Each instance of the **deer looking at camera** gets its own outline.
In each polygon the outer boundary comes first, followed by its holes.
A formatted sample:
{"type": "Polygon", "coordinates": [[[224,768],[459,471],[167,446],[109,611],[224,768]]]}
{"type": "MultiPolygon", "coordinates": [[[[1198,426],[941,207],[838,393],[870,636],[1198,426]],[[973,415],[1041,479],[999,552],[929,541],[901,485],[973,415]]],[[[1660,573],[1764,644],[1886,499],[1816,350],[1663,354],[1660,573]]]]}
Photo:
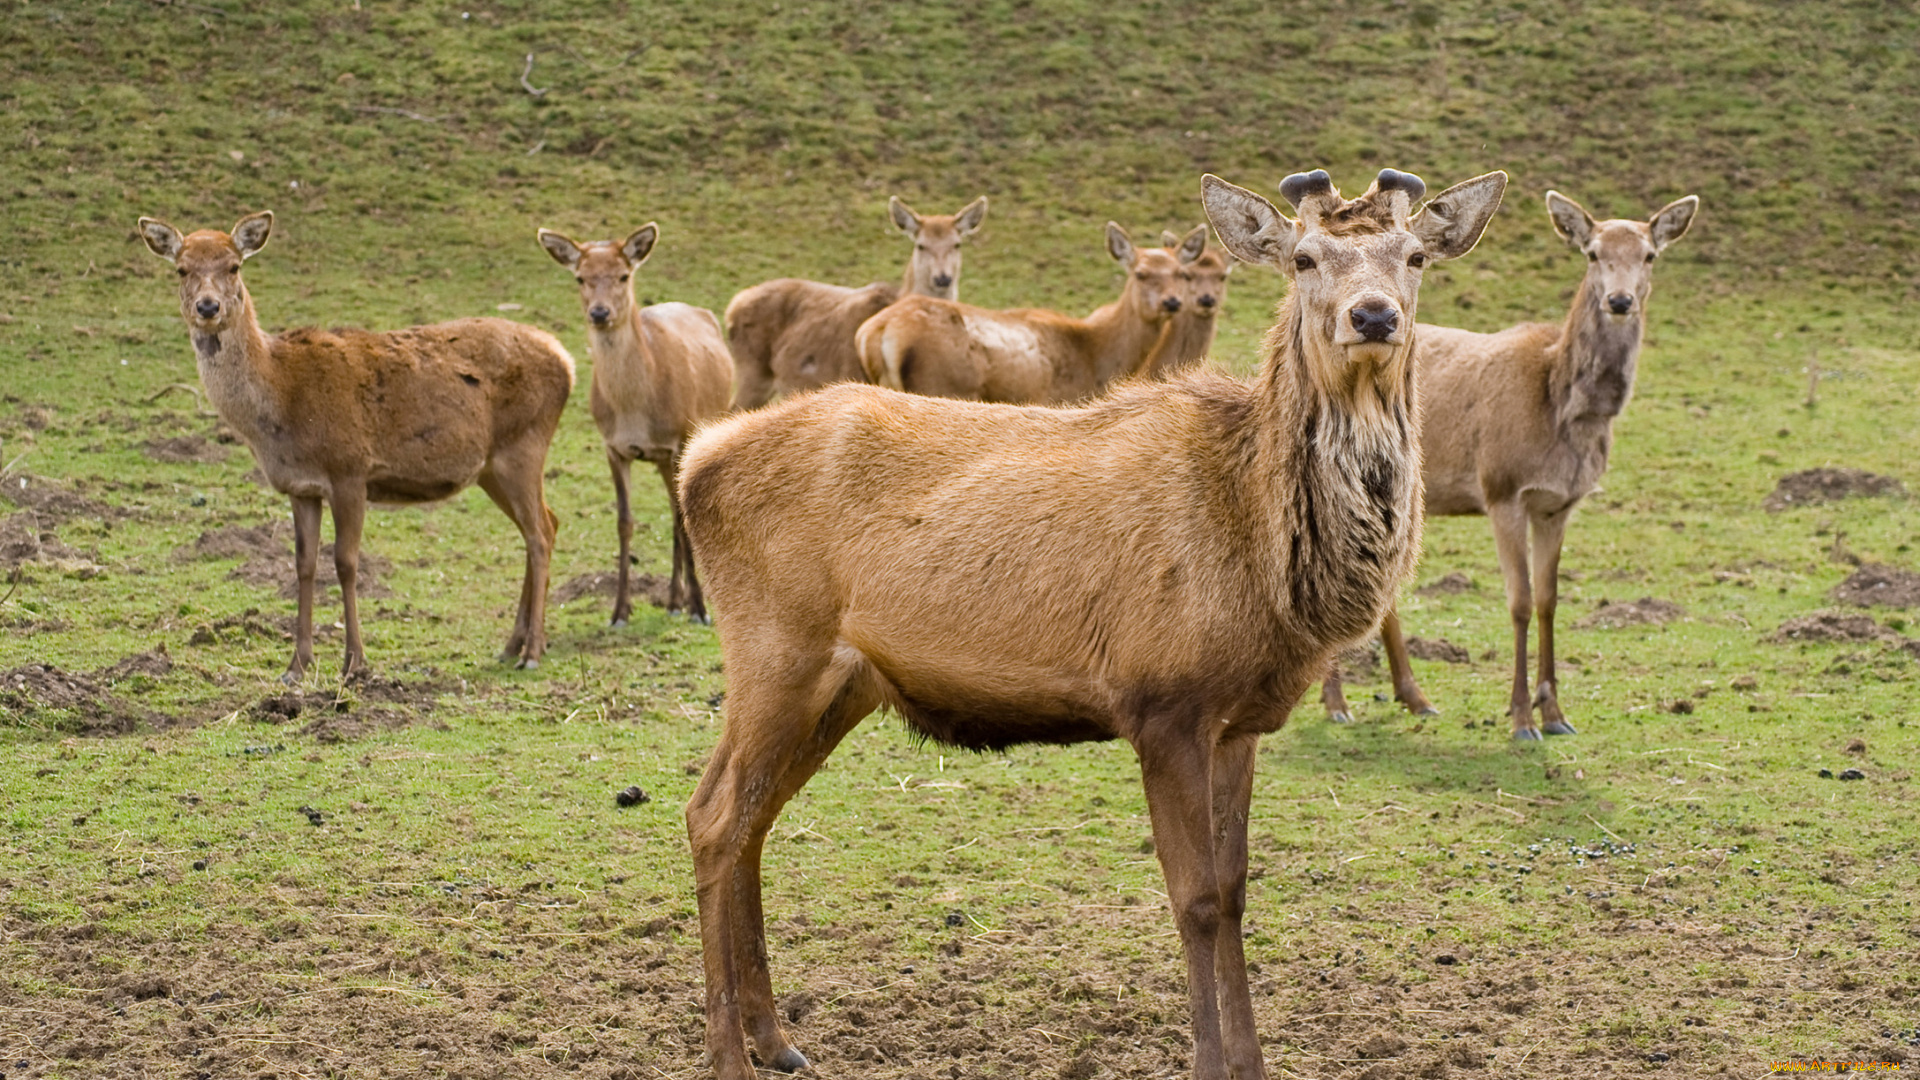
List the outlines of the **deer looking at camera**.
{"type": "MultiPolygon", "coordinates": [[[[1646,221],[1615,219],[1596,222],[1581,205],[1553,190],[1544,197],[1555,232],[1587,258],[1586,272],[1563,324],[1526,323],[1492,334],[1422,325],[1417,360],[1428,421],[1423,439],[1426,512],[1437,515],[1485,515],[1490,519],[1513,627],[1514,653],[1510,716],[1516,741],[1575,732],[1559,705],[1553,636],[1559,558],[1569,515],[1604,473],[1612,443],[1612,424],[1631,396],[1656,257],[1687,231],[1700,203],[1692,194],[1669,204],[1646,221]],[[1527,664],[1529,613],[1539,615],[1539,667],[1537,685],[1529,696],[1527,664]]],[[[1388,612],[1381,631],[1399,701],[1416,714],[1435,712],[1414,681],[1396,612],[1388,612]]],[[[1336,665],[1323,684],[1323,701],[1335,721],[1350,720],[1336,665]]]]}
{"type": "Polygon", "coordinates": [[[1119,298],[1081,319],[1044,309],[992,310],[928,297],[906,297],[860,326],[855,346],[869,382],[921,395],[1021,404],[1067,403],[1094,397],[1119,378],[1136,373],[1152,360],[1187,292],[1186,266],[1199,256],[1198,244],[1175,250],[1135,247],[1125,229],[1110,221],[1106,226],[1106,251],[1128,272],[1119,298]]]}
{"type": "Polygon", "coordinates": [[[688,529],[714,595],[728,683],[724,731],[686,811],[701,919],[708,1047],[719,1080],[751,1080],[746,1038],[763,1064],[790,1072],[808,1064],[780,1030],[768,967],[760,882],[763,842],[779,812],[857,722],[885,704],[931,740],[972,749],[1124,738],[1135,749],[1187,968],[1196,1078],[1264,1077],[1242,947],[1248,817],[1258,736],[1277,729],[1336,649],[1373,628],[1413,566],[1422,527],[1413,326],[1423,266],[1470,251],[1501,199],[1503,172],[1466,181],[1413,211],[1426,186],[1416,177],[1386,169],[1359,199],[1342,199],[1324,172],[1290,175],[1280,189],[1300,215],[1292,221],[1261,196],[1207,175],[1202,202],[1221,241],[1239,258],[1276,267],[1292,280],[1258,377],[1242,381],[1204,370],[1129,384],[1082,408],[1017,407],[899,394],[875,386],[841,385],[709,426],[689,445],[680,484],[688,529]]]}
{"type": "Polygon", "coordinates": [[[696,426],[725,412],[733,367],[717,318],[709,310],[675,302],[642,306],[635,304],[633,274],[651,253],[660,231],[651,221],[621,242],[597,241],[580,244],[553,230],[539,229],[538,241],[554,260],[573,272],[589,322],[589,350],[593,362],[589,395],[590,412],[603,437],[615,490],[619,544],[617,587],[611,626],[625,626],[631,617],[630,570],[633,525],[629,485],[630,463],[638,458],[656,466],[666,487],[672,515],[672,567],[667,608],[703,621],[707,613],[678,503],[677,484],[680,454],[696,426]]]}
{"type": "Polygon", "coordinates": [[[957,299],[962,245],[983,224],[989,203],[983,195],[954,215],[919,215],[896,196],[889,199],[889,221],[914,244],[901,285],[876,283],[857,289],[792,278],[775,279],[743,290],[729,302],[725,314],[728,343],[735,363],[733,410],[756,409],[778,394],[790,394],[841,381],[861,381],[864,377],[854,346],[854,334],[862,323],[903,296],[918,295],[950,300],[957,299]]]}
{"type": "Polygon", "coordinates": [[[1182,260],[1189,281],[1187,301],[1173,318],[1167,338],[1157,349],[1144,375],[1155,378],[1163,378],[1209,357],[1217,328],[1217,317],[1224,303],[1233,261],[1224,251],[1207,245],[1207,227],[1203,224],[1182,237],[1163,230],[1162,243],[1167,249],[1184,254],[1191,248],[1196,254],[1182,260]]]}
{"type": "Polygon", "coordinates": [[[477,483],[520,529],[527,553],[516,621],[502,658],[535,668],[546,647],[544,618],[550,560],[558,522],[543,496],[545,458],[574,382],[574,361],[555,338],[539,330],[497,318],[476,318],[391,331],[297,329],[272,337],[262,330],[240,272],[243,261],[262,250],[274,218],[267,211],[241,219],[230,233],[204,229],[184,236],[165,222],[142,216],[138,228],[148,248],[177,267],[181,305],[208,398],[224,421],[248,443],[269,485],[292,499],[299,612],[294,655],[284,678],[297,681],[312,663],[312,618],[322,502],[331,507],[335,533],[335,560],[344,610],[346,676],[363,675],[367,668],[357,615],[356,576],[362,528],[368,502],[407,504],[443,500],[477,483]]]}

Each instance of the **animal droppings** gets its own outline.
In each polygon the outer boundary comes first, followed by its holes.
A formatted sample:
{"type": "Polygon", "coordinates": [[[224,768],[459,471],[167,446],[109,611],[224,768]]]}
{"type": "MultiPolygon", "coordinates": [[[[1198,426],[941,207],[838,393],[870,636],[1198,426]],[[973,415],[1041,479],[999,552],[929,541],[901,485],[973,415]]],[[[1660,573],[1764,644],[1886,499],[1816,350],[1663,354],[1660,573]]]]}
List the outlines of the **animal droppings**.
{"type": "Polygon", "coordinates": [[[635,784],[626,788],[617,793],[615,797],[616,804],[620,807],[624,808],[647,803],[651,801],[649,794],[635,784]]]}

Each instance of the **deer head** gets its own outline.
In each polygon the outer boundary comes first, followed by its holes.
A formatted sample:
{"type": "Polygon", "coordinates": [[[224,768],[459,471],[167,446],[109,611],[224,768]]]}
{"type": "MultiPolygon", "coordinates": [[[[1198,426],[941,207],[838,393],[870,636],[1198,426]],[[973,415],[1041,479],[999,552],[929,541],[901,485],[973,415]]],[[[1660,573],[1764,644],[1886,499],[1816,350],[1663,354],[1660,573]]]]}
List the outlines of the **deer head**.
{"type": "Polygon", "coordinates": [[[1686,233],[1700,201],[1692,194],[1667,205],[1645,222],[1622,218],[1596,222],[1579,203],[1550,189],[1545,196],[1548,213],[1556,232],[1572,246],[1584,253],[1589,263],[1582,285],[1596,308],[1615,320],[1624,320],[1644,311],[1646,298],[1650,295],[1653,263],[1666,246],[1686,233]]]}
{"type": "Polygon", "coordinates": [[[1122,295],[1122,303],[1130,306],[1133,315],[1144,322],[1157,324],[1182,310],[1190,284],[1185,272],[1186,262],[1178,252],[1156,247],[1139,248],[1134,245],[1125,229],[1110,220],[1106,225],[1106,239],[1108,254],[1128,270],[1130,276],[1122,295]]]}
{"type": "Polygon", "coordinates": [[[1292,326],[1314,380],[1325,390],[1398,381],[1410,357],[1419,288],[1425,266],[1464,255],[1473,248],[1500,202],[1507,179],[1505,172],[1494,172],[1453,186],[1414,213],[1413,204],[1425,194],[1425,182],[1410,174],[1384,168],[1363,196],[1344,200],[1323,170],[1288,176],[1280,192],[1301,216],[1289,220],[1262,196],[1210,175],[1203,177],[1203,206],[1223,245],[1238,259],[1275,266],[1292,281],[1280,322],[1292,326]]]}
{"type": "Polygon", "coordinates": [[[979,229],[986,215],[988,204],[985,196],[979,197],[955,215],[919,215],[895,195],[889,202],[889,216],[893,226],[914,241],[915,248],[909,264],[907,288],[909,292],[938,299],[957,300],[957,285],[961,263],[961,246],[967,237],[979,229]]]}
{"type": "Polygon", "coordinates": [[[1162,231],[1162,246],[1174,251],[1181,260],[1190,283],[1188,289],[1189,311],[1199,318],[1212,319],[1224,302],[1227,280],[1233,268],[1233,260],[1222,251],[1207,245],[1207,225],[1201,223],[1182,237],[1170,231],[1162,231]]]}
{"type": "Polygon", "coordinates": [[[243,261],[263,248],[273,225],[273,213],[261,212],[241,219],[230,233],[202,229],[184,236],[169,223],[145,216],[139,219],[140,235],[151,251],[175,265],[179,279],[182,314],[191,329],[215,338],[245,315],[247,295],[239,273],[243,261]]]}
{"type": "Polygon", "coordinates": [[[657,240],[659,231],[657,224],[649,221],[621,242],[597,241],[579,244],[559,232],[543,228],[537,234],[540,243],[553,259],[572,272],[579,287],[582,304],[594,329],[603,330],[627,324],[633,305],[632,274],[648,257],[657,240]]]}

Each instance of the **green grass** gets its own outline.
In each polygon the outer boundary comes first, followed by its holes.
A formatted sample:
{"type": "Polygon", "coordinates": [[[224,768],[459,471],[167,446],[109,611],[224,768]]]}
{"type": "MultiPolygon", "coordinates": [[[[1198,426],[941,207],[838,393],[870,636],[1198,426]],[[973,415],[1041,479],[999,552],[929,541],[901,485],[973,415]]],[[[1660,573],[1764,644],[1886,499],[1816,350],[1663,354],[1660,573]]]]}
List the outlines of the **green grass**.
{"type": "MultiPolygon", "coordinates": [[[[1502,1073],[1760,1074],[1771,1059],[1889,1060],[1917,1026],[1914,660],[1882,644],[1778,645],[1765,640],[1782,621],[1823,607],[1855,557],[1914,567],[1920,516],[1908,499],[1864,499],[1772,514],[1759,505],[1781,474],[1836,463],[1916,481],[1916,343],[1920,15],[1897,5],[1427,3],[1360,11],[1337,5],[506,5],[458,6],[33,2],[0,18],[0,490],[28,475],[104,506],[47,529],[67,554],[29,563],[0,606],[0,673],[38,662],[87,673],[164,644],[173,667],[111,688],[158,721],[114,738],[81,710],[0,704],[0,1062],[7,1076],[700,1076],[699,945],[679,812],[718,733],[719,656],[711,632],[643,607],[629,629],[607,630],[604,597],[555,608],[547,664],[531,674],[498,667],[522,558],[508,523],[475,491],[428,510],[376,510],[366,532],[392,594],[363,603],[369,658],[405,699],[358,698],[278,724],[258,719],[288,655],[278,629],[292,602],[178,551],[211,527],[284,519],[285,501],[251,481],[244,446],[217,463],[156,463],[148,440],[219,433],[184,394],[152,395],[195,377],[169,274],[133,234],[140,213],[199,228],[274,208],[277,233],[246,274],[266,323],[387,326],[508,310],[587,355],[574,289],[532,241],[537,225],[598,237],[662,223],[640,295],[721,307],[736,289],[784,273],[850,283],[896,277],[906,246],[884,226],[887,195],[942,212],[986,192],[994,210],[966,256],[967,300],[1087,310],[1117,291],[1099,226],[1111,217],[1143,236],[1196,223],[1199,172],[1270,190],[1283,173],[1324,165],[1351,190],[1388,164],[1444,185],[1496,167],[1514,175],[1507,203],[1472,256],[1428,274],[1423,319],[1479,329],[1559,316],[1581,267],[1550,231],[1539,198],[1551,186],[1604,215],[1643,215],[1691,191],[1703,212],[1659,267],[1647,348],[1608,476],[1570,529],[1561,604],[1562,695],[1580,736],[1516,749],[1505,738],[1509,629],[1485,521],[1433,520],[1419,582],[1463,571],[1478,590],[1404,600],[1408,632],[1465,645],[1472,664],[1415,663],[1443,717],[1417,722],[1356,681],[1357,725],[1327,726],[1311,700],[1261,751],[1248,940],[1269,1064],[1278,1076],[1405,1076],[1489,1064],[1502,1073]],[[1675,601],[1687,616],[1664,627],[1572,630],[1602,599],[1675,601]],[[618,811],[610,794],[637,782],[652,801],[618,811]],[[1857,764],[1863,783],[1819,778],[1857,764]]],[[[877,718],[858,731],[780,819],[766,860],[775,979],[797,1041],[831,1075],[1161,1075],[1187,1067],[1181,971],[1131,754],[1121,745],[952,756],[877,718]]],[[[554,580],[608,568],[615,549],[607,478],[582,394],[553,445],[548,496],[563,520],[554,580]]],[[[1282,290],[1276,274],[1236,272],[1217,357],[1245,372],[1282,290]]],[[[666,570],[666,506],[650,474],[639,480],[642,570],[666,570]]]]}

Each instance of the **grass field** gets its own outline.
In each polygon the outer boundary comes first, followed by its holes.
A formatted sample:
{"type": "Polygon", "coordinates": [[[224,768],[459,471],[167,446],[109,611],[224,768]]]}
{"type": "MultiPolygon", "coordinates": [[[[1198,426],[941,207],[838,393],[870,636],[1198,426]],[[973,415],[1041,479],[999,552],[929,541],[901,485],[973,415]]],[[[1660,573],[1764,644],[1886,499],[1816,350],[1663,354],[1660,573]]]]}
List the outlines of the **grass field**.
{"type": "MultiPolygon", "coordinates": [[[[373,683],[282,688],[291,576],[285,502],[250,478],[251,456],[184,390],[196,378],[169,271],[134,235],[138,214],[214,228],[270,207],[279,225],[246,274],[265,323],[374,326],[500,313],[555,330],[587,369],[576,291],[532,240],[542,224],[585,238],[662,224],[640,295],[715,307],[745,285],[787,273],[852,284],[897,276],[907,246],[884,226],[887,195],[942,213],[986,192],[993,211],[966,255],[966,300],[1087,310],[1118,291],[1099,228],[1110,217],[1144,237],[1196,224],[1201,171],[1268,191],[1284,173],[1323,165],[1351,190],[1386,165],[1444,184],[1503,167],[1514,185],[1478,251],[1427,276],[1422,318],[1481,330],[1559,315],[1582,268],[1550,231],[1539,197],[1552,186],[1604,215],[1639,215],[1696,192],[1703,212],[1658,269],[1647,348],[1604,487],[1575,518],[1562,568],[1562,698],[1581,735],[1523,748],[1506,740],[1507,619],[1485,521],[1434,520],[1406,628],[1463,647],[1466,663],[1415,662],[1441,718],[1406,717],[1376,671],[1348,686],[1360,722],[1329,726],[1310,701],[1261,750],[1247,944],[1269,1069],[1279,1077],[1763,1075],[1775,1061],[1920,1062],[1920,861],[1911,611],[1847,606],[1831,594],[1861,563],[1920,567],[1920,514],[1903,494],[1764,510],[1782,476],[1831,465],[1917,482],[1920,17],[1911,4],[1085,4],[446,4],[9,0],[0,33],[0,651],[0,1075],[15,1077],[701,1077],[698,934],[680,810],[718,733],[724,680],[713,632],[646,607],[621,631],[591,590],[551,610],[548,663],[533,673],[499,667],[522,557],[508,522],[476,491],[424,510],[376,510],[366,528],[377,584],[362,605],[373,683]],[[1868,616],[1851,641],[1774,640],[1781,624],[1829,608],[1868,616]],[[1582,626],[1605,602],[1676,604],[1671,622],[1582,626]],[[617,809],[612,793],[635,783],[651,801],[617,809]]],[[[876,716],[789,807],[769,845],[768,910],[776,989],[795,1041],[829,1077],[1169,1076],[1189,1067],[1182,970],[1131,754],[1122,745],[947,755],[876,716]]],[[[549,497],[562,519],[556,587],[612,568],[612,501],[582,385],[551,453],[549,497]]],[[[1247,372],[1282,287],[1276,274],[1236,272],[1216,359],[1247,372]]],[[[665,498],[641,478],[641,571],[667,569],[665,498]]],[[[339,632],[322,630],[321,671],[338,664],[339,632]]]]}

